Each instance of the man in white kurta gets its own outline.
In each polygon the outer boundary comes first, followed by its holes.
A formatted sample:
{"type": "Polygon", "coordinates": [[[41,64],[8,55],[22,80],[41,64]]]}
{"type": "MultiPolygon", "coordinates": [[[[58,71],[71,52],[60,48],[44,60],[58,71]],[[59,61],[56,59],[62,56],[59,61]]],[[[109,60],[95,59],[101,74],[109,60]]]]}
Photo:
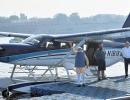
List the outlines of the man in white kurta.
{"type": "Polygon", "coordinates": [[[130,62],[130,43],[128,41],[125,43],[125,47],[123,48],[122,49],[122,55],[124,59],[125,71],[125,78],[129,77],[128,76],[128,65],[130,62]]]}

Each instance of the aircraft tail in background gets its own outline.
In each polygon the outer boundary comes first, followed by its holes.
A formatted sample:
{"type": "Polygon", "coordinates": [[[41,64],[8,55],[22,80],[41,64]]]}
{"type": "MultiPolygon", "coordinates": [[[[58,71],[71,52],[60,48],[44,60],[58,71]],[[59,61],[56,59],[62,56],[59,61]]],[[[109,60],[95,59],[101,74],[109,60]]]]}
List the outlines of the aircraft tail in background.
{"type": "Polygon", "coordinates": [[[130,12],[125,22],[122,27],[123,28],[125,28],[130,27],[130,12]]]}

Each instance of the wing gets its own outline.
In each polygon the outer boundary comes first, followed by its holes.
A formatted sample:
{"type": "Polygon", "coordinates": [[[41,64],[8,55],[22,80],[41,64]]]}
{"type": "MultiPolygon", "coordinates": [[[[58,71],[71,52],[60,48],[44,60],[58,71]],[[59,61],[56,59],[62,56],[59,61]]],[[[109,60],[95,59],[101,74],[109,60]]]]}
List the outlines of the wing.
{"type": "Polygon", "coordinates": [[[33,35],[31,34],[20,33],[8,32],[0,32],[0,36],[10,37],[14,37],[27,38],[33,35]]]}
{"type": "MultiPolygon", "coordinates": [[[[101,31],[87,32],[78,33],[68,34],[51,35],[46,35],[52,37],[54,39],[56,40],[54,41],[62,41],[67,42],[71,41],[73,42],[77,42],[83,39],[83,38],[87,38],[89,40],[106,40],[104,39],[108,40],[118,38],[125,36],[125,38],[127,33],[120,33],[122,32],[126,32],[130,31],[130,28],[122,28],[120,29],[105,30],[101,31]]],[[[0,36],[14,37],[27,38],[34,35],[30,34],[20,33],[6,32],[0,32],[0,36]]],[[[128,34],[127,37],[129,36],[130,37],[128,34]]]]}
{"type": "Polygon", "coordinates": [[[64,34],[54,35],[52,36],[56,39],[54,40],[61,41],[76,41],[74,42],[79,41],[82,40],[80,39],[87,38],[89,40],[103,40],[107,39],[108,40],[118,38],[125,36],[126,36],[127,32],[130,31],[130,28],[122,28],[118,29],[106,30],[99,31],[89,32],[77,33],[73,34],[75,33],[71,34],[64,34]]]}

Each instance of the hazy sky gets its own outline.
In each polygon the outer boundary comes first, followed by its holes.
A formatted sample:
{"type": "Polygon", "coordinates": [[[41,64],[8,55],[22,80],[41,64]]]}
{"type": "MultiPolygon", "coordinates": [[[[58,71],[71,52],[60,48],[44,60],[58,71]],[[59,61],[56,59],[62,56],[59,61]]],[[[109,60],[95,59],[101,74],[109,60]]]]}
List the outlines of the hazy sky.
{"type": "Polygon", "coordinates": [[[83,17],[89,16],[97,14],[101,14],[105,13],[113,14],[128,15],[128,14],[130,11],[130,0],[0,0],[0,16],[9,16],[15,14],[15,15],[19,15],[21,13],[25,13],[27,16],[32,17],[53,17],[55,14],[60,13],[64,13],[68,15],[75,12],[79,13],[80,16],[83,17]]]}

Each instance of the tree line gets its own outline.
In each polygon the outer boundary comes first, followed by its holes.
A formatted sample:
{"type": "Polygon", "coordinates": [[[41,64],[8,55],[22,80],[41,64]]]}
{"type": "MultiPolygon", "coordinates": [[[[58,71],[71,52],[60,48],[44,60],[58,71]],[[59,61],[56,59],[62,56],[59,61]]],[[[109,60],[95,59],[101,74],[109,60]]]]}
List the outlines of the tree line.
{"type": "Polygon", "coordinates": [[[12,15],[8,17],[0,17],[0,31],[11,32],[17,32],[33,34],[55,34],[72,33],[82,32],[91,31],[103,30],[105,29],[118,28],[122,27],[123,24],[126,18],[127,17],[122,15],[106,14],[101,14],[93,16],[87,17],[80,17],[78,13],[73,13],[69,16],[68,16],[65,14],[60,13],[53,16],[53,18],[40,18],[36,17],[28,18],[25,14],[21,13],[19,16],[15,15],[12,15]]]}

